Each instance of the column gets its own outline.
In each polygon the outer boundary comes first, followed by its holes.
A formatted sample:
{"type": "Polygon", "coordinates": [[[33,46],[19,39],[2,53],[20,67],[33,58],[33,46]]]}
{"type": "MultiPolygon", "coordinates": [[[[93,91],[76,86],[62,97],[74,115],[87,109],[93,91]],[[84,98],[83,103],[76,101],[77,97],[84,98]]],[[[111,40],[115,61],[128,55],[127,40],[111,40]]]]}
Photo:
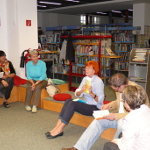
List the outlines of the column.
{"type": "Polygon", "coordinates": [[[20,68],[20,60],[21,54],[24,50],[29,48],[34,49],[38,48],[37,28],[37,1],[35,0],[0,0],[0,34],[1,32],[0,36],[0,49],[5,51],[7,56],[8,60],[12,61],[13,64],[16,70],[17,75],[21,76],[21,77],[25,78],[25,70],[24,68],[20,68]]]}
{"type": "Polygon", "coordinates": [[[136,3],[138,4],[133,4],[133,26],[141,26],[141,34],[144,34],[144,27],[146,26],[150,26],[150,21],[149,17],[150,11],[150,3],[136,3]]]}

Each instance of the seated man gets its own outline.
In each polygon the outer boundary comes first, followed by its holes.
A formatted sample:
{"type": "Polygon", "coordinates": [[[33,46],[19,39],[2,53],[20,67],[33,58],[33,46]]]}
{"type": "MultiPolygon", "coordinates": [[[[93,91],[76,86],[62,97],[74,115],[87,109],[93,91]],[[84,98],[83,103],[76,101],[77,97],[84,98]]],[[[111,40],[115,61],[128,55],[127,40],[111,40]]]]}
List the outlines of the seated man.
{"type": "MultiPolygon", "coordinates": [[[[123,105],[122,94],[123,89],[128,85],[137,85],[137,84],[128,80],[126,76],[120,73],[118,73],[111,76],[109,82],[111,88],[115,90],[117,99],[116,100],[102,106],[101,109],[104,110],[108,109],[110,111],[117,110],[117,113],[111,113],[108,115],[103,118],[105,119],[97,120],[93,120],[93,121],[88,127],[77,142],[72,148],[64,148],[61,150],[89,150],[95,142],[99,137],[103,131],[109,128],[113,128],[118,129],[116,134],[115,137],[119,135],[121,131],[122,118],[124,118],[129,112],[128,110],[124,109],[123,105]],[[118,120],[120,125],[118,126],[118,120]]],[[[145,104],[149,106],[149,100],[147,94],[145,104]]]]}
{"type": "Polygon", "coordinates": [[[150,146],[149,142],[150,136],[150,108],[146,105],[145,104],[146,97],[146,93],[141,86],[134,86],[128,85],[123,91],[123,95],[122,95],[124,103],[124,107],[131,112],[123,119],[122,130],[122,138],[118,139],[115,139],[111,142],[109,142],[105,143],[104,148],[103,150],[150,150],[150,146]]]}

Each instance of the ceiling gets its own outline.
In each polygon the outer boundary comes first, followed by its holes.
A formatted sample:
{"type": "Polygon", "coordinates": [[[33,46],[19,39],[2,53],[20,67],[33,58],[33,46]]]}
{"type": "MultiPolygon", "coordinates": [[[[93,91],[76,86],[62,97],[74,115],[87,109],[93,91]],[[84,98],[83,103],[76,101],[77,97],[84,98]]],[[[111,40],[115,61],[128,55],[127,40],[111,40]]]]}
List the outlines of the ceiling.
{"type": "MultiPolygon", "coordinates": [[[[132,9],[134,3],[146,3],[150,2],[150,0],[73,0],[76,1],[80,1],[78,2],[74,2],[63,0],[43,0],[44,2],[48,2],[61,3],[61,5],[57,5],[47,4],[41,3],[41,0],[37,0],[37,5],[38,5],[47,6],[45,7],[40,7],[38,6],[38,11],[48,12],[53,13],[70,14],[74,15],[81,14],[85,14],[102,15],[109,15],[111,13],[112,16],[119,17],[123,16],[128,9],[132,9]],[[118,10],[122,12],[120,13],[112,13],[111,11],[113,10],[118,10]],[[104,12],[108,14],[99,14],[96,12],[104,12]]],[[[133,12],[128,10],[129,16],[133,16],[133,12]]]]}

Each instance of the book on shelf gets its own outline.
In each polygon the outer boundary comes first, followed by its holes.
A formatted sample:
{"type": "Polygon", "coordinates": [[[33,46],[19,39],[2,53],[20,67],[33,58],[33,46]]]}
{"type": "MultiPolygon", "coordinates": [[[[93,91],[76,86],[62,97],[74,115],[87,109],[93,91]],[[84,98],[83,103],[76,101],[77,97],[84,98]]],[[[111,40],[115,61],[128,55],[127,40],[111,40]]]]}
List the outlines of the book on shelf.
{"type": "Polygon", "coordinates": [[[147,49],[136,49],[135,51],[135,55],[133,59],[131,60],[133,61],[142,62],[146,62],[147,60],[147,49]]]}
{"type": "Polygon", "coordinates": [[[97,110],[93,111],[93,114],[92,114],[96,120],[103,119],[103,117],[109,115],[109,111],[107,110],[97,110]]]}
{"type": "Polygon", "coordinates": [[[108,55],[113,56],[115,55],[113,51],[112,51],[110,47],[106,47],[106,51],[108,55]]]}

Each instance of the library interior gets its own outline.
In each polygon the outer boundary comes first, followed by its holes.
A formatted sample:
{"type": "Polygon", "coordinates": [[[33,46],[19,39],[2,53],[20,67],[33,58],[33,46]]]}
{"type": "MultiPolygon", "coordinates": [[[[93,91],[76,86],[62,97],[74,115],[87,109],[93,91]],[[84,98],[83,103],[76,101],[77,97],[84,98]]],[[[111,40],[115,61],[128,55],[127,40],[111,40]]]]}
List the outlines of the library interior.
{"type": "MultiPolygon", "coordinates": [[[[0,134],[2,150],[36,150],[62,150],[95,150],[102,149],[106,143],[112,141],[119,130],[117,127],[119,121],[115,117],[116,127],[106,127],[103,132],[99,134],[98,140],[91,145],[90,140],[84,143],[83,141],[78,142],[82,137],[97,118],[103,119],[111,114],[119,114],[124,102],[122,98],[123,92],[127,85],[137,85],[146,91],[147,98],[150,98],[150,81],[147,79],[150,78],[150,0],[42,0],[11,0],[0,0],[0,98],[0,111],[3,119],[0,134]],[[117,74],[119,78],[123,78],[129,82],[117,85],[113,82],[117,82],[117,74]],[[111,107],[119,98],[118,108],[112,111],[111,107]],[[72,103],[71,108],[66,107],[70,100],[72,103]],[[107,111],[102,109],[105,105],[110,107],[107,111]],[[73,107],[85,107],[84,111],[73,107]],[[70,121],[65,120],[70,114],[70,121]],[[80,148],[81,143],[86,146],[80,148]],[[63,117],[65,110],[67,115],[63,117]],[[66,149],[62,147],[73,147],[66,149]],[[112,81],[116,76],[116,81],[112,81]],[[55,122],[59,123],[55,126],[55,122]],[[52,131],[48,131],[51,127],[52,131]],[[53,139],[52,143],[49,139],[53,139]]],[[[124,149],[117,144],[120,150],[124,149]]],[[[139,150],[134,147],[133,150],[139,150]]],[[[125,110],[124,113],[128,116],[125,110]]]]}

